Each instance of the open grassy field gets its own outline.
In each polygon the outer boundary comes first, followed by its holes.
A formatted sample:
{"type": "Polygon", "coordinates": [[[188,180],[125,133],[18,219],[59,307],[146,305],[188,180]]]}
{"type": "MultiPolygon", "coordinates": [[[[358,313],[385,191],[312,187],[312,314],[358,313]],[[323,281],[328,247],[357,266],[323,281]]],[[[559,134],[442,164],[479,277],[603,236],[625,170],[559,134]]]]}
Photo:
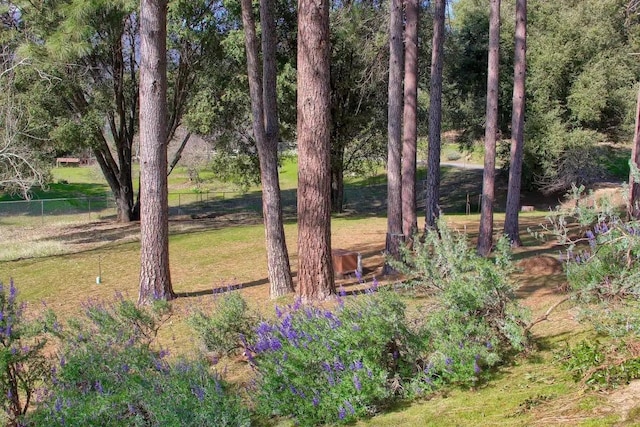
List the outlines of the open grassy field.
{"type": "MultiPolygon", "coordinates": [[[[399,403],[378,416],[359,422],[359,426],[527,426],[569,425],[573,426],[640,425],[640,387],[633,385],[606,393],[591,392],[572,381],[554,360],[554,353],[568,343],[594,337],[594,333],[577,321],[573,306],[568,302],[553,312],[549,320],[533,327],[537,350],[514,358],[511,364],[498,370],[493,380],[474,389],[451,388],[421,401],[399,403]]],[[[27,241],[29,246],[44,243],[56,245],[55,255],[24,252],[22,256],[0,262],[0,281],[6,283],[12,277],[31,313],[40,311],[44,303],[64,319],[77,315],[86,299],[110,300],[117,292],[136,300],[139,269],[139,224],[116,224],[106,220],[19,230],[0,223],[0,232],[14,241],[27,241]],[[101,276],[101,284],[96,283],[96,276],[101,276]]],[[[188,355],[200,349],[186,320],[195,309],[209,310],[213,302],[213,289],[233,285],[240,285],[240,291],[252,308],[266,316],[273,316],[274,305],[291,302],[292,296],[276,301],[269,301],[264,236],[259,217],[254,214],[223,217],[177,218],[171,221],[170,255],[173,286],[179,297],[173,302],[174,316],[160,332],[160,343],[175,355],[188,355]]],[[[543,222],[545,201],[527,194],[524,202],[539,207],[537,212],[522,214],[521,223],[525,247],[517,250],[514,256],[521,270],[513,277],[522,303],[530,308],[534,318],[565,296],[561,290],[564,274],[554,257],[558,250],[552,246],[540,244],[526,233],[526,228],[543,222]]],[[[381,277],[386,221],[380,206],[360,210],[355,209],[332,219],[332,246],[362,253],[366,280],[371,281],[374,276],[386,283],[393,283],[394,277],[381,277]]],[[[443,204],[448,222],[454,227],[467,232],[472,239],[477,232],[478,214],[464,215],[467,194],[477,190],[477,171],[446,169],[443,174],[443,204]]],[[[250,371],[244,360],[228,359],[219,365],[231,382],[240,385],[247,381],[250,371]]],[[[297,267],[296,224],[292,217],[285,226],[294,275],[297,267]]],[[[384,191],[376,186],[356,187],[367,200],[384,199],[384,191]]],[[[295,189],[295,165],[284,164],[284,189],[295,189]]],[[[337,284],[349,290],[359,286],[354,277],[339,279],[337,284]]],[[[496,229],[500,229],[502,217],[496,214],[496,229]]],[[[410,312],[414,301],[407,297],[410,312]]]]}

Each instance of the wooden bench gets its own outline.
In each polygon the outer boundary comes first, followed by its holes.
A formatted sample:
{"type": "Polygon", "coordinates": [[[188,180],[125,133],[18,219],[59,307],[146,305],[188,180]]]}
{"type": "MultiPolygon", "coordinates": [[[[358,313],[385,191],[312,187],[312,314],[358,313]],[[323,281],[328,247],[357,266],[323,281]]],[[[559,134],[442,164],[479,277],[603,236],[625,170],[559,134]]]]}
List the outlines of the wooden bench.
{"type": "Polygon", "coordinates": [[[66,166],[71,165],[76,166],[80,166],[81,162],[80,158],[65,157],[61,157],[56,159],[56,167],[59,167],[63,165],[66,166]]]}

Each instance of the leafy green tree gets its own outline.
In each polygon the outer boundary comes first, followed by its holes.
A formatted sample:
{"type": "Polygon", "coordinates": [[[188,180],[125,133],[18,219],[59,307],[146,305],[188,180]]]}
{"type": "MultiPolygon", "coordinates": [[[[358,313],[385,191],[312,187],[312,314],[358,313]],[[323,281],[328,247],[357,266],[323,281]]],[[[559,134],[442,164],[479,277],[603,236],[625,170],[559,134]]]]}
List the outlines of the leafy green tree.
{"type": "MultiPolygon", "coordinates": [[[[138,208],[134,195],[132,168],[134,141],[138,123],[139,50],[140,46],[138,4],[131,0],[85,2],[81,0],[57,0],[44,4],[20,0],[16,2],[29,41],[21,50],[56,79],[56,91],[38,96],[38,92],[32,92],[34,102],[41,104],[52,103],[62,106],[49,122],[53,127],[49,136],[71,152],[81,147],[90,147],[115,197],[119,221],[128,221],[138,217],[138,208]]],[[[167,123],[167,138],[171,139],[181,120],[190,92],[196,80],[196,70],[203,65],[201,60],[215,44],[217,28],[211,18],[215,3],[203,0],[197,3],[182,1],[172,2],[169,10],[171,34],[168,53],[171,76],[169,87],[169,117],[167,123]]]]}
{"type": "Polygon", "coordinates": [[[354,2],[346,6],[338,7],[331,11],[331,116],[333,125],[331,129],[331,193],[332,211],[342,212],[344,203],[344,179],[345,173],[363,174],[375,168],[384,161],[386,148],[384,106],[386,102],[385,93],[387,74],[387,69],[383,59],[387,57],[386,48],[386,34],[378,24],[386,12],[380,5],[363,2],[354,2]]]}

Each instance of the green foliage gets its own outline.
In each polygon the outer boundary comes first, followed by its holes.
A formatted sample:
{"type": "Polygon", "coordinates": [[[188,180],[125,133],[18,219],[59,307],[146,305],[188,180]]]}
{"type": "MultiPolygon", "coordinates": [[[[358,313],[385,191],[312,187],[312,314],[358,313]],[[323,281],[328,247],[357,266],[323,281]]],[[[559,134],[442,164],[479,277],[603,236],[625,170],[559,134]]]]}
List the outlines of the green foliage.
{"type": "Polygon", "coordinates": [[[69,328],[61,333],[63,348],[53,379],[53,385],[36,411],[29,414],[28,420],[36,425],[99,425],[122,426],[179,425],[201,426],[205,425],[226,426],[249,425],[248,412],[240,406],[237,398],[230,396],[227,387],[218,375],[210,373],[205,363],[182,360],[174,363],[167,360],[168,351],[154,349],[154,341],[158,330],[170,315],[170,305],[159,302],[150,309],[137,308],[133,302],[122,299],[112,305],[90,302],[84,308],[84,317],[70,321],[69,328]]]}
{"type": "Polygon", "coordinates": [[[230,153],[222,151],[215,154],[211,161],[210,166],[218,179],[223,182],[231,183],[237,186],[241,192],[247,192],[251,187],[260,184],[260,176],[259,161],[257,153],[246,152],[230,153]]]}
{"type": "Polygon", "coordinates": [[[625,342],[606,346],[599,341],[584,341],[579,343],[572,348],[568,346],[556,353],[555,357],[562,364],[563,368],[571,373],[574,381],[581,382],[590,387],[598,389],[607,389],[627,384],[631,381],[640,378],[640,358],[633,356],[625,342]]]}
{"type": "Polygon", "coordinates": [[[580,185],[588,185],[602,180],[608,176],[605,161],[607,157],[606,148],[602,146],[606,136],[595,131],[579,128],[573,129],[562,122],[560,108],[552,109],[546,107],[548,111],[538,113],[528,124],[531,137],[525,149],[526,167],[526,180],[530,183],[534,184],[544,192],[549,194],[568,191],[573,184],[580,185]]]}
{"type": "Polygon", "coordinates": [[[247,303],[238,292],[230,292],[217,296],[212,314],[206,314],[199,310],[190,317],[189,322],[204,344],[207,350],[214,353],[217,357],[233,353],[244,347],[240,338],[243,335],[246,339],[253,340],[255,329],[258,323],[258,317],[250,313],[247,303]]]}
{"type": "Polygon", "coordinates": [[[414,373],[415,345],[404,315],[405,306],[392,291],[375,292],[375,286],[365,295],[345,302],[341,298],[335,311],[303,305],[298,301],[284,311],[276,307],[277,319],[272,322],[264,322],[259,325],[255,342],[248,343],[248,349],[254,356],[253,362],[257,371],[256,395],[259,412],[266,415],[292,416],[300,425],[312,425],[324,423],[347,422],[370,414],[395,392],[400,392],[404,380],[414,373]]]}
{"type": "Polygon", "coordinates": [[[547,217],[547,223],[541,228],[567,248],[561,255],[564,260],[568,283],[577,300],[587,305],[581,314],[592,321],[599,332],[615,336],[621,336],[629,334],[640,335],[640,317],[636,314],[640,298],[640,224],[636,221],[625,221],[612,203],[606,198],[596,199],[593,194],[585,195],[584,187],[574,187],[571,194],[567,196],[573,207],[563,208],[559,207],[547,217]],[[570,227],[576,222],[580,228],[575,231],[570,227]]]}
{"type": "Polygon", "coordinates": [[[23,306],[16,301],[17,291],[12,281],[8,291],[0,284],[0,401],[9,421],[9,425],[16,425],[28,411],[37,390],[49,377],[50,367],[43,351],[46,341],[44,334],[45,324],[43,320],[28,321],[23,314],[23,306]]]}
{"type": "Polygon", "coordinates": [[[624,340],[612,348],[599,343],[582,342],[573,348],[568,348],[561,356],[564,366],[573,373],[574,378],[594,387],[612,387],[640,377],[640,360],[631,345],[640,335],[640,224],[636,221],[625,221],[615,206],[606,198],[596,199],[593,193],[585,196],[584,187],[574,187],[568,197],[571,207],[563,208],[559,207],[547,217],[547,223],[541,227],[567,249],[560,254],[565,263],[565,269],[572,296],[581,306],[580,317],[592,323],[597,332],[605,336],[629,340],[630,345],[625,345],[624,340]],[[578,229],[572,228],[577,223],[578,229]]]}
{"type": "Polygon", "coordinates": [[[404,286],[413,292],[428,295],[431,301],[422,326],[422,333],[425,338],[425,377],[428,382],[452,382],[470,384],[477,382],[486,368],[496,365],[514,350],[522,350],[527,343],[525,329],[526,311],[517,304],[508,273],[513,272],[507,239],[502,237],[497,245],[494,259],[480,257],[469,247],[466,235],[451,231],[441,217],[435,230],[428,230],[425,235],[414,239],[412,248],[404,247],[402,251],[402,262],[391,261],[393,266],[409,277],[404,286]]]}

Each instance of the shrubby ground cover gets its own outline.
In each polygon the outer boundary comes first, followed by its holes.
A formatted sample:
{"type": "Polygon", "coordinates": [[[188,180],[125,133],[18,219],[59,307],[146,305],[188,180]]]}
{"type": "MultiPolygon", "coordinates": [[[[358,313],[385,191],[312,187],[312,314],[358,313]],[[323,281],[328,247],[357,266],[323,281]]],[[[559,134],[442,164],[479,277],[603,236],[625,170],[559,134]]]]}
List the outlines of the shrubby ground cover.
{"type": "MultiPolygon", "coordinates": [[[[249,425],[254,420],[269,424],[285,417],[300,425],[345,423],[382,412],[397,402],[456,387],[480,389],[491,382],[498,367],[512,362],[512,356],[529,345],[527,312],[515,303],[508,246],[500,241],[492,259],[477,258],[464,236],[439,224],[439,229],[415,239],[396,268],[403,271],[406,280],[391,287],[372,284],[359,295],[341,295],[336,301],[315,307],[296,302],[276,308],[275,313],[258,315],[249,310],[240,293],[233,290],[217,296],[213,312],[198,312],[200,327],[195,328],[206,349],[220,355],[244,352],[252,372],[246,392],[226,383],[209,359],[181,360],[157,345],[156,333],[172,314],[169,305],[144,310],[123,299],[111,303],[87,302],[79,319],[61,325],[52,318],[31,322],[21,318],[20,306],[15,303],[15,286],[3,289],[2,333],[5,338],[5,368],[34,373],[28,385],[33,411],[12,413],[9,399],[2,401],[14,421],[29,425],[249,425]],[[57,358],[43,357],[44,336],[60,342],[57,358]],[[42,363],[40,372],[24,363],[38,360],[42,363]]],[[[595,208],[583,205],[569,217],[555,217],[556,224],[575,221],[583,227],[576,233],[566,225],[565,265],[574,298],[584,308],[583,317],[593,320],[602,339],[565,346],[555,357],[579,381],[602,388],[636,379],[640,370],[635,348],[637,325],[634,315],[636,300],[637,226],[601,203],[595,208]],[[615,345],[606,336],[623,337],[615,345]],[[604,262],[603,268],[594,268],[595,262],[604,262]]],[[[10,384],[9,369],[2,370],[4,384],[10,384]]],[[[16,393],[24,398],[27,388],[16,393]]]]}
{"type": "Polygon", "coordinates": [[[640,306],[640,222],[627,219],[627,214],[607,198],[597,198],[592,194],[586,194],[584,187],[574,187],[568,198],[570,202],[569,207],[559,207],[549,215],[539,236],[550,236],[566,247],[559,255],[563,259],[571,298],[580,306],[580,319],[590,323],[598,335],[596,340],[583,341],[573,346],[568,346],[558,351],[556,357],[573,376],[575,380],[596,388],[611,388],[640,378],[640,317],[638,310],[640,306]],[[577,224],[578,231],[571,230],[571,224],[577,224]]]}

